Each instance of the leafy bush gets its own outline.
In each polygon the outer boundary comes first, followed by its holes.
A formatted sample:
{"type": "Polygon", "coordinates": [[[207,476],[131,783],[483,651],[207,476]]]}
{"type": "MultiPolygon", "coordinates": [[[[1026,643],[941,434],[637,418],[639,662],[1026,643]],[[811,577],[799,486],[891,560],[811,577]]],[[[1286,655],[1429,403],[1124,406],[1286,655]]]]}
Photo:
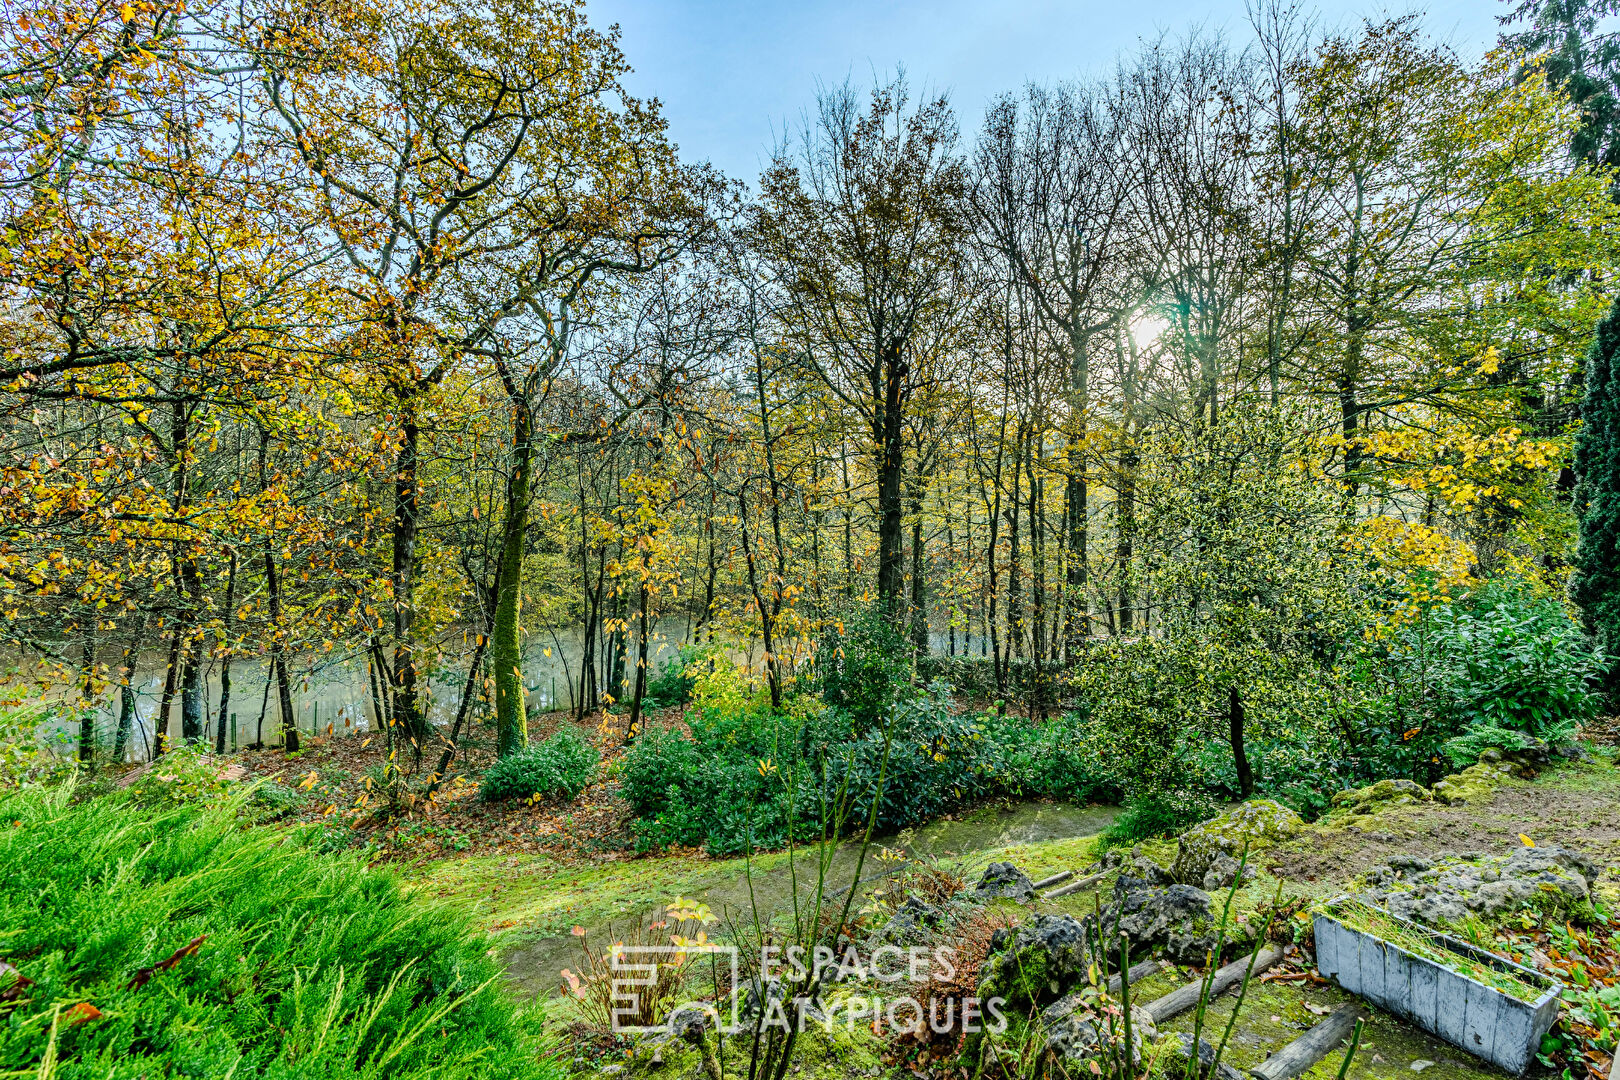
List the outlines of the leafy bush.
{"type": "Polygon", "coordinates": [[[856,609],[842,620],[841,627],[825,637],[817,649],[816,667],[821,696],[828,706],[844,711],[860,730],[869,730],[881,724],[887,711],[908,684],[910,675],[909,647],[879,606],[856,609]]]}
{"type": "Polygon", "coordinates": [[[862,827],[875,797],[877,801],[876,832],[886,833],[936,817],[955,806],[1008,791],[1014,775],[1009,765],[1005,727],[993,718],[954,711],[947,685],[935,684],[926,694],[899,702],[887,734],[875,729],[862,733],[846,719],[833,715],[813,733],[812,744],[822,768],[811,771],[815,784],[806,786],[823,805],[831,806],[841,789],[856,808],[862,827]]]}
{"type": "Polygon", "coordinates": [[[123,794],[74,802],[72,788],[0,794],[0,920],[9,970],[0,968],[0,991],[28,980],[0,1026],[0,1074],[59,1077],[128,1076],[455,1078],[554,1078],[562,1073],[542,1051],[536,1017],[520,1014],[500,988],[498,965],[484,954],[488,942],[464,917],[414,898],[391,872],[369,869],[352,855],[320,856],[304,845],[310,833],[242,827],[237,798],[148,809],[123,794]]]}
{"type": "Polygon", "coordinates": [[[1466,598],[1433,604],[1368,649],[1353,670],[1352,683],[1361,694],[1346,723],[1365,779],[1403,776],[1430,782],[1447,769],[1442,754],[1459,764],[1470,763],[1483,746],[1524,745],[1530,737],[1552,742],[1567,740],[1579,724],[1593,716],[1602,703],[1597,684],[1604,667],[1603,655],[1562,604],[1517,581],[1492,581],[1466,598]]]}
{"type": "Polygon", "coordinates": [[[64,729],[48,734],[60,718],[53,706],[39,704],[16,707],[0,707],[0,787],[44,779],[66,764],[62,757],[51,751],[51,744],[65,753],[71,752],[71,741],[64,729]]]}
{"type": "Polygon", "coordinates": [[[689,709],[685,731],[655,725],[638,737],[624,757],[622,790],[638,817],[636,827],[641,847],[706,846],[714,854],[733,854],[753,847],[775,847],[785,842],[786,807],[779,775],[772,770],[795,754],[803,720],[749,707],[689,709]]]}
{"type": "Polygon", "coordinates": [[[1104,834],[1104,841],[1113,845],[1127,844],[1157,836],[1178,833],[1192,825],[1215,815],[1219,810],[1219,803],[1205,790],[1194,787],[1144,793],[1128,803],[1104,834]]]}
{"type": "Polygon", "coordinates": [[[266,780],[254,786],[245,807],[245,816],[259,823],[272,821],[282,818],[304,806],[307,800],[302,793],[275,780],[266,780]]]}
{"type": "Polygon", "coordinates": [[[863,828],[875,798],[877,832],[887,832],[928,819],[962,803],[1008,791],[1013,774],[997,719],[955,712],[943,685],[928,694],[895,704],[885,767],[885,734],[840,711],[823,709],[813,697],[791,699],[788,711],[702,709],[689,712],[685,731],[655,727],[639,738],[626,755],[622,789],[637,815],[637,831],[642,847],[703,846],[714,855],[781,846],[792,833],[799,838],[817,835],[831,822],[847,815],[846,828],[863,828]]]}
{"type": "Polygon", "coordinates": [[[199,743],[176,746],[151,763],[128,788],[131,796],[137,803],[148,806],[185,803],[214,798],[226,792],[232,783],[227,777],[230,762],[211,754],[205,745],[199,743]]]}
{"type": "Polygon", "coordinates": [[[598,753],[574,727],[565,724],[549,738],[518,753],[499,759],[484,772],[479,793],[486,802],[512,798],[573,799],[588,785],[600,760],[598,753]]]}
{"type": "Polygon", "coordinates": [[[645,694],[651,702],[662,705],[672,705],[684,703],[690,700],[699,675],[715,653],[714,647],[702,647],[691,645],[682,645],[676,654],[664,663],[656,676],[649,681],[645,694]]]}

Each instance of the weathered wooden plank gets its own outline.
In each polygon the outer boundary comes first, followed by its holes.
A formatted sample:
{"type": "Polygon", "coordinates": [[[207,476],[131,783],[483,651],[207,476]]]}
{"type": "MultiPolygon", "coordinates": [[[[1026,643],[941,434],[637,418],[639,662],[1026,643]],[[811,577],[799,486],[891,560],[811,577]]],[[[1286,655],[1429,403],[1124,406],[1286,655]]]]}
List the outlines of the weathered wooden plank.
{"type": "Polygon", "coordinates": [[[1033,883],[1033,887],[1037,890],[1048,888],[1059,884],[1074,876],[1072,870],[1064,870],[1033,883]]]}
{"type": "Polygon", "coordinates": [[[1259,1080],[1293,1080],[1330,1053],[1352,1034],[1356,1021],[1361,1014],[1361,1007],[1353,1003],[1344,1005],[1250,1071],[1259,1080]]]}
{"type": "MultiPolygon", "coordinates": [[[[1161,1024],[1197,1005],[1202,988],[1202,979],[1183,986],[1146,1006],[1156,1024],[1161,1024]]],[[[1245,955],[1217,970],[1210,985],[1210,1000],[1242,980],[1250,958],[1245,955]]],[[[1279,962],[1284,954],[1280,946],[1269,944],[1261,948],[1255,959],[1253,974],[1257,975],[1279,962]]]]}
{"type": "Polygon", "coordinates": [[[1062,886],[1046,895],[1043,899],[1049,900],[1081,891],[1099,882],[1113,870],[1104,870],[1097,873],[1062,886]]]}

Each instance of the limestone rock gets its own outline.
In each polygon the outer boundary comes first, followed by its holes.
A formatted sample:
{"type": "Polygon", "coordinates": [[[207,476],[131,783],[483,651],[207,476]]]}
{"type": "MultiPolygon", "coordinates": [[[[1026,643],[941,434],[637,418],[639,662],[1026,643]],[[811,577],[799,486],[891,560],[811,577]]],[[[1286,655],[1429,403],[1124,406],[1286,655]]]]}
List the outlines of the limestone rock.
{"type": "Polygon", "coordinates": [[[1005,998],[1010,1012],[1056,1000],[1084,977],[1087,961],[1083,926],[1079,921],[1068,915],[1040,915],[1020,926],[997,930],[991,939],[989,956],[985,963],[977,993],[981,1001],[995,996],[1005,998]]]}
{"type": "Polygon", "coordinates": [[[1167,870],[1144,856],[1137,855],[1132,859],[1131,864],[1136,876],[1150,885],[1157,886],[1166,886],[1176,883],[1174,876],[1167,870]]]}
{"type": "MultiPolygon", "coordinates": [[[[1081,994],[1067,995],[1044,1010],[1041,1017],[1046,1036],[1046,1048],[1053,1057],[1067,1065],[1082,1065],[1104,1053],[1108,1046],[1110,1024],[1085,1005],[1081,994]]],[[[1144,1046],[1151,1046],[1159,1037],[1151,1015],[1147,1010],[1133,1005],[1131,1009],[1131,1040],[1133,1060],[1142,1061],[1144,1046]]],[[[1122,1016],[1114,1019],[1113,1038],[1123,1042],[1122,1016]]]]}
{"type": "Polygon", "coordinates": [[[1237,859],[1223,853],[1216,858],[1210,870],[1204,875],[1203,888],[1207,893],[1230,889],[1237,881],[1240,867],[1245,881],[1253,880],[1258,872],[1253,865],[1244,866],[1237,859]]]}
{"type": "Polygon", "coordinates": [[[1273,800],[1258,799],[1249,801],[1189,830],[1180,837],[1177,856],[1171,870],[1174,879],[1185,884],[1200,885],[1220,855],[1239,857],[1246,846],[1251,854],[1293,836],[1305,824],[1297,814],[1273,800]]]}
{"type": "Polygon", "coordinates": [[[1544,846],[1519,848],[1507,856],[1445,855],[1433,860],[1396,855],[1361,877],[1363,900],[1386,907],[1394,915],[1435,926],[1454,925],[1470,915],[1491,918],[1527,905],[1562,914],[1587,901],[1601,868],[1581,853],[1553,844],[1544,846]]]}
{"type": "MultiPolygon", "coordinates": [[[[1199,1039],[1197,1050],[1199,1077],[1209,1080],[1213,1076],[1214,1080],[1249,1080],[1241,1072],[1223,1062],[1217,1063],[1215,1059],[1215,1049],[1207,1040],[1199,1039]]],[[[1193,1035],[1179,1032],[1169,1044],[1169,1049],[1184,1062],[1192,1056],[1193,1035]]]]}
{"type": "MultiPolygon", "coordinates": [[[[1124,935],[1132,952],[1163,945],[1166,957],[1177,963],[1202,964],[1215,944],[1217,935],[1210,896],[1202,890],[1188,885],[1176,884],[1165,887],[1154,887],[1139,879],[1122,874],[1115,884],[1115,900],[1101,910],[1103,940],[1117,940],[1118,935],[1124,935]]],[[[1094,923],[1097,916],[1089,916],[1087,922],[1094,923]]]]}
{"type": "Polygon", "coordinates": [[[974,891],[976,898],[986,900],[1000,898],[1011,899],[1019,903],[1030,903],[1034,898],[1035,892],[1032,880],[1019,868],[1008,862],[993,862],[986,869],[974,891]]]}
{"type": "Polygon", "coordinates": [[[908,893],[905,900],[876,935],[884,943],[903,943],[917,940],[925,936],[926,931],[939,926],[946,916],[946,911],[922,900],[914,894],[908,893]]]}

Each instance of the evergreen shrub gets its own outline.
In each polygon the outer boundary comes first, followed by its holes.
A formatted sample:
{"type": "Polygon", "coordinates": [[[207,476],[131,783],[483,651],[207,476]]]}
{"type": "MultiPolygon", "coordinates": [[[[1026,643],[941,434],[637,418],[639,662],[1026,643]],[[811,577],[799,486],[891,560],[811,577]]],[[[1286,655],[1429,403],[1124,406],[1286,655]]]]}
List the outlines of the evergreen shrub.
{"type": "Polygon", "coordinates": [[[148,808],[122,792],[75,803],[72,787],[0,793],[0,999],[0,1074],[77,1078],[159,1076],[307,1079],[308,1077],[556,1079],[563,1075],[540,1040],[538,1022],[506,996],[486,939],[465,917],[412,895],[390,871],[369,868],[353,855],[321,855],[308,846],[312,833],[243,826],[237,797],[148,808]]]}

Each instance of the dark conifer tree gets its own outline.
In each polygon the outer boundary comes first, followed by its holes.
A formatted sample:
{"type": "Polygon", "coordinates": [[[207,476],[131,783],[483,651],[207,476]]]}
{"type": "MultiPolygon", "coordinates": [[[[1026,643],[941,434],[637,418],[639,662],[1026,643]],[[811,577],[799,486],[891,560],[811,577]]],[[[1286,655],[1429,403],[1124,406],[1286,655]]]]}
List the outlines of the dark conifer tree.
{"type": "MultiPolygon", "coordinates": [[[[1505,27],[1521,24],[1523,29],[1502,34],[1502,44],[1522,51],[1540,67],[1525,66],[1524,73],[1543,73],[1550,85],[1562,87],[1581,112],[1582,122],[1571,137],[1571,155],[1595,166],[1620,166],[1620,33],[1603,30],[1604,21],[1620,13],[1620,0],[1520,0],[1507,15],[1498,18],[1505,27]]],[[[1620,199],[1620,182],[1612,190],[1620,199]]]]}
{"type": "Polygon", "coordinates": [[[1586,361],[1582,424],[1575,441],[1576,509],[1579,521],[1579,539],[1571,595],[1609,654],[1620,654],[1620,297],[1607,317],[1599,324],[1586,361]]]}

